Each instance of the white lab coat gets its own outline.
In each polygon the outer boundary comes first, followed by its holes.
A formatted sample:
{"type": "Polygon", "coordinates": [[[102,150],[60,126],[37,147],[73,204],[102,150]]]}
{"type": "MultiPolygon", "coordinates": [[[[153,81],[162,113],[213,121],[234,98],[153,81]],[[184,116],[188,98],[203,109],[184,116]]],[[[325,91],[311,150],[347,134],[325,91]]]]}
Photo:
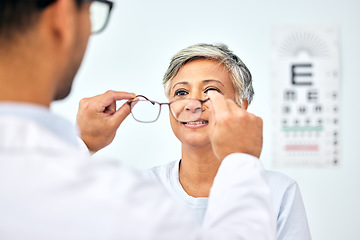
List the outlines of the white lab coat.
{"type": "MultiPolygon", "coordinates": [[[[89,155],[60,137],[37,121],[15,114],[0,112],[0,240],[35,239],[39,240],[76,239],[157,239],[215,239],[235,239],[270,240],[275,239],[275,218],[272,212],[270,192],[261,165],[253,157],[242,154],[232,154],[223,161],[210,194],[208,209],[203,224],[199,224],[187,210],[170,197],[160,184],[144,177],[136,172],[123,166],[116,161],[90,159],[89,155]]],[[[61,131],[76,132],[65,128],[61,131]]],[[[57,127],[62,126],[60,120],[57,127]]]]}

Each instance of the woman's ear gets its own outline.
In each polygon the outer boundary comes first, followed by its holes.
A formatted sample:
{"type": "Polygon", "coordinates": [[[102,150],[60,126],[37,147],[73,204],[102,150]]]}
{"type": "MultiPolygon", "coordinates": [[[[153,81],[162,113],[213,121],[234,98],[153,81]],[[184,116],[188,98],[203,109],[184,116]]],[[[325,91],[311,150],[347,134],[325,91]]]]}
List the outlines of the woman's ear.
{"type": "Polygon", "coordinates": [[[242,105],[243,109],[247,110],[249,103],[250,102],[246,99],[242,99],[242,105]]]}

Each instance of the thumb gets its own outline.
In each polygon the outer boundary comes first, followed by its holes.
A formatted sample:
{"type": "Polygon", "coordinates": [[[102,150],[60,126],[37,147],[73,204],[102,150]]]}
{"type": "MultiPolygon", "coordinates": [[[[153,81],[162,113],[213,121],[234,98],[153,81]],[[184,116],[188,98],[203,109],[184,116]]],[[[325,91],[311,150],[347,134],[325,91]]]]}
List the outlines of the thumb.
{"type": "Polygon", "coordinates": [[[208,95],[210,99],[208,102],[209,110],[209,125],[212,126],[208,129],[212,130],[212,129],[216,124],[216,113],[217,113],[215,109],[216,105],[216,102],[219,97],[220,99],[220,94],[214,91],[210,91],[209,90],[208,95]]]}
{"type": "Polygon", "coordinates": [[[113,115],[112,118],[113,124],[118,128],[125,118],[131,113],[130,108],[130,107],[126,101],[113,115]]]}
{"type": "Polygon", "coordinates": [[[210,135],[210,139],[213,134],[213,131],[216,124],[215,110],[213,105],[211,101],[208,101],[208,113],[209,111],[208,118],[209,116],[208,123],[208,132],[207,130],[209,137],[210,135]]]}

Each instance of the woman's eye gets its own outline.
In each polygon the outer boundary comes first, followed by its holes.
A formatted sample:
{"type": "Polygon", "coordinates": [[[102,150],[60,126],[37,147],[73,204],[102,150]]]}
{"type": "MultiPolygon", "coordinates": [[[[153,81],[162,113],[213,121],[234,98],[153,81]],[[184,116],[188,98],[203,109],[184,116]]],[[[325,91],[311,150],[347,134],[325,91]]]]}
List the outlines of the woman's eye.
{"type": "Polygon", "coordinates": [[[206,89],[205,92],[206,93],[208,93],[208,91],[216,91],[220,93],[222,92],[217,88],[214,87],[210,87],[206,89]]]}
{"type": "Polygon", "coordinates": [[[187,91],[183,90],[177,90],[176,92],[175,90],[175,95],[178,96],[186,95],[189,93],[187,91]]]}

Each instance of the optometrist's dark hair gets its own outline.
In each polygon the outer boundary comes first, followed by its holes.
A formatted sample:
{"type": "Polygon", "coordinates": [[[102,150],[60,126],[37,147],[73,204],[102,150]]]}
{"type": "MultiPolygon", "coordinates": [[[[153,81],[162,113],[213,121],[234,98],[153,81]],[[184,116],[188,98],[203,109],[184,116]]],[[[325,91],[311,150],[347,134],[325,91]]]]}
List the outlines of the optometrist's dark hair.
{"type": "MultiPolygon", "coordinates": [[[[0,42],[11,41],[18,34],[23,33],[29,30],[38,20],[40,15],[44,9],[54,3],[57,0],[0,0],[0,42]]],[[[74,0],[80,7],[82,0],[74,0]]]]}

